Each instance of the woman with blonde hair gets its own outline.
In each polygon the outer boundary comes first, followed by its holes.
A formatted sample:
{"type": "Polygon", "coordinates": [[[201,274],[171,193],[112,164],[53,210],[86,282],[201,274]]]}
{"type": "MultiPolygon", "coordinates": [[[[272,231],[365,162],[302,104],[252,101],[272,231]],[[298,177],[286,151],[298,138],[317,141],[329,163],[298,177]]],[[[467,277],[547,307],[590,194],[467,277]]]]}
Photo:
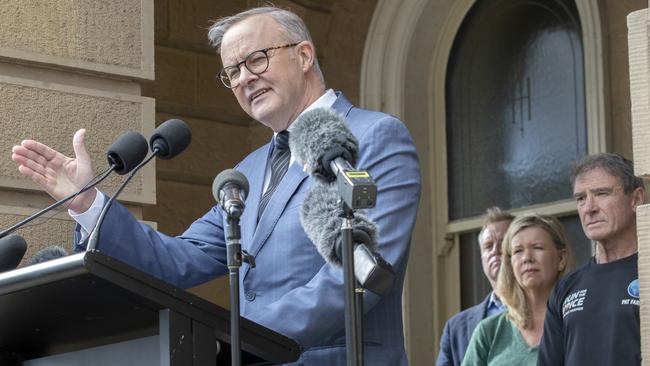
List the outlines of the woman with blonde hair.
{"type": "Polygon", "coordinates": [[[515,218],[504,237],[502,244],[502,260],[497,282],[496,291],[500,299],[509,308],[505,312],[488,318],[481,321],[472,336],[462,365],[537,365],[538,346],[542,336],[547,301],[553,287],[557,281],[572,265],[572,255],[562,225],[555,217],[527,214],[515,218]]]}

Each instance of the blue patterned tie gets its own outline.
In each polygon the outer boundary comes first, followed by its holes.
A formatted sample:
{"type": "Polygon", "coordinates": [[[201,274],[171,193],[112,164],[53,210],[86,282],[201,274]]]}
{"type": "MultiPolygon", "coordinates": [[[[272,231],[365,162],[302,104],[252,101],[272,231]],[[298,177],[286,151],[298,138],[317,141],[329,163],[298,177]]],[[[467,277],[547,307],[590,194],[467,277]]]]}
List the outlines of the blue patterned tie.
{"type": "Polygon", "coordinates": [[[271,158],[271,178],[267,189],[263,194],[260,200],[258,214],[258,222],[266,207],[279,183],[287,171],[289,164],[291,155],[288,142],[289,140],[289,133],[287,130],[280,132],[275,136],[274,147],[271,158]]]}

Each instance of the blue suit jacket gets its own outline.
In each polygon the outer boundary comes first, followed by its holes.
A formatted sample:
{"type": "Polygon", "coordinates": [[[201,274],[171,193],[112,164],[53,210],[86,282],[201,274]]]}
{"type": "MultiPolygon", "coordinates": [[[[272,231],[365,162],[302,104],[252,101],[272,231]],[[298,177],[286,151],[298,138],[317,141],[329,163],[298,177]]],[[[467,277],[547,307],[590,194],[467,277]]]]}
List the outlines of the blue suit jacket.
{"type": "MultiPolygon", "coordinates": [[[[242,247],[256,258],[256,267],[242,266],[240,274],[242,316],[294,339],[300,344],[303,352],[297,364],[316,365],[341,365],[345,363],[344,290],[341,269],[325,263],[303,230],[299,218],[302,201],[313,181],[297,163],[292,164],[272,197],[258,223],[256,218],[263,186],[266,164],[270,151],[270,144],[266,144],[246,157],[236,168],[246,176],[250,184],[245,210],[241,220],[242,247]]],[[[359,141],[360,151],[358,166],[370,172],[378,187],[377,206],[367,212],[380,228],[379,252],[396,269],[397,277],[393,290],[383,298],[367,292],[364,301],[364,348],[366,365],[406,365],[407,361],[403,345],[402,306],[401,298],[411,233],[415,220],[420,190],[420,179],[417,155],[409,133],[400,120],[386,114],[354,108],[340,92],[333,108],[345,117],[350,129],[359,141]]],[[[109,211],[103,224],[98,249],[168,282],[184,288],[193,286],[227,273],[224,228],[226,224],[221,210],[215,207],[195,222],[179,237],[169,237],[141,224],[121,205],[115,205],[109,211]]],[[[76,249],[83,249],[84,244],[77,241],[76,249]]]]}
{"type": "Polygon", "coordinates": [[[436,366],[446,366],[450,365],[457,366],[461,365],[471,337],[474,330],[482,319],[486,318],[487,314],[487,310],[490,294],[484,299],[484,301],[457,314],[452,317],[446,322],[441,339],[438,357],[436,362],[436,366]]]}

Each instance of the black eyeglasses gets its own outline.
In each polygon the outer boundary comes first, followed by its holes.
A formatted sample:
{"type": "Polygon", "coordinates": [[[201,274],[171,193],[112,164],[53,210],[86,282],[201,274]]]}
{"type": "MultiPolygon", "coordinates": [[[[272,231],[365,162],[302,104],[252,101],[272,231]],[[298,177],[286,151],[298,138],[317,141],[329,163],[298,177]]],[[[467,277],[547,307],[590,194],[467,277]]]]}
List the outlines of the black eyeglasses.
{"type": "Polygon", "coordinates": [[[241,66],[244,65],[248,71],[256,75],[262,74],[268,69],[269,63],[269,57],[268,52],[272,50],[292,47],[297,45],[300,43],[294,43],[257,50],[252,52],[242,61],[234,65],[224,67],[217,75],[225,87],[230,88],[234,88],[238,86],[241,73],[241,66]]]}

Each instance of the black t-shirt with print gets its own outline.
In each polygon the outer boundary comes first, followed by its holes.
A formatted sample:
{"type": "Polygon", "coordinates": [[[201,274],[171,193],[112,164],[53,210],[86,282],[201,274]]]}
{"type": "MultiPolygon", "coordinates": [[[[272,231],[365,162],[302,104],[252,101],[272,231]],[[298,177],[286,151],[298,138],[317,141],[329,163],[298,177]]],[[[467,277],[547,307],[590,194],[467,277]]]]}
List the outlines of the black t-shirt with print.
{"type": "Polygon", "coordinates": [[[638,255],[636,254],[616,261],[604,264],[596,264],[593,258],[585,266],[561,279],[554,288],[549,299],[543,335],[539,350],[538,365],[550,366],[569,365],[641,365],[638,266],[638,255]]]}

